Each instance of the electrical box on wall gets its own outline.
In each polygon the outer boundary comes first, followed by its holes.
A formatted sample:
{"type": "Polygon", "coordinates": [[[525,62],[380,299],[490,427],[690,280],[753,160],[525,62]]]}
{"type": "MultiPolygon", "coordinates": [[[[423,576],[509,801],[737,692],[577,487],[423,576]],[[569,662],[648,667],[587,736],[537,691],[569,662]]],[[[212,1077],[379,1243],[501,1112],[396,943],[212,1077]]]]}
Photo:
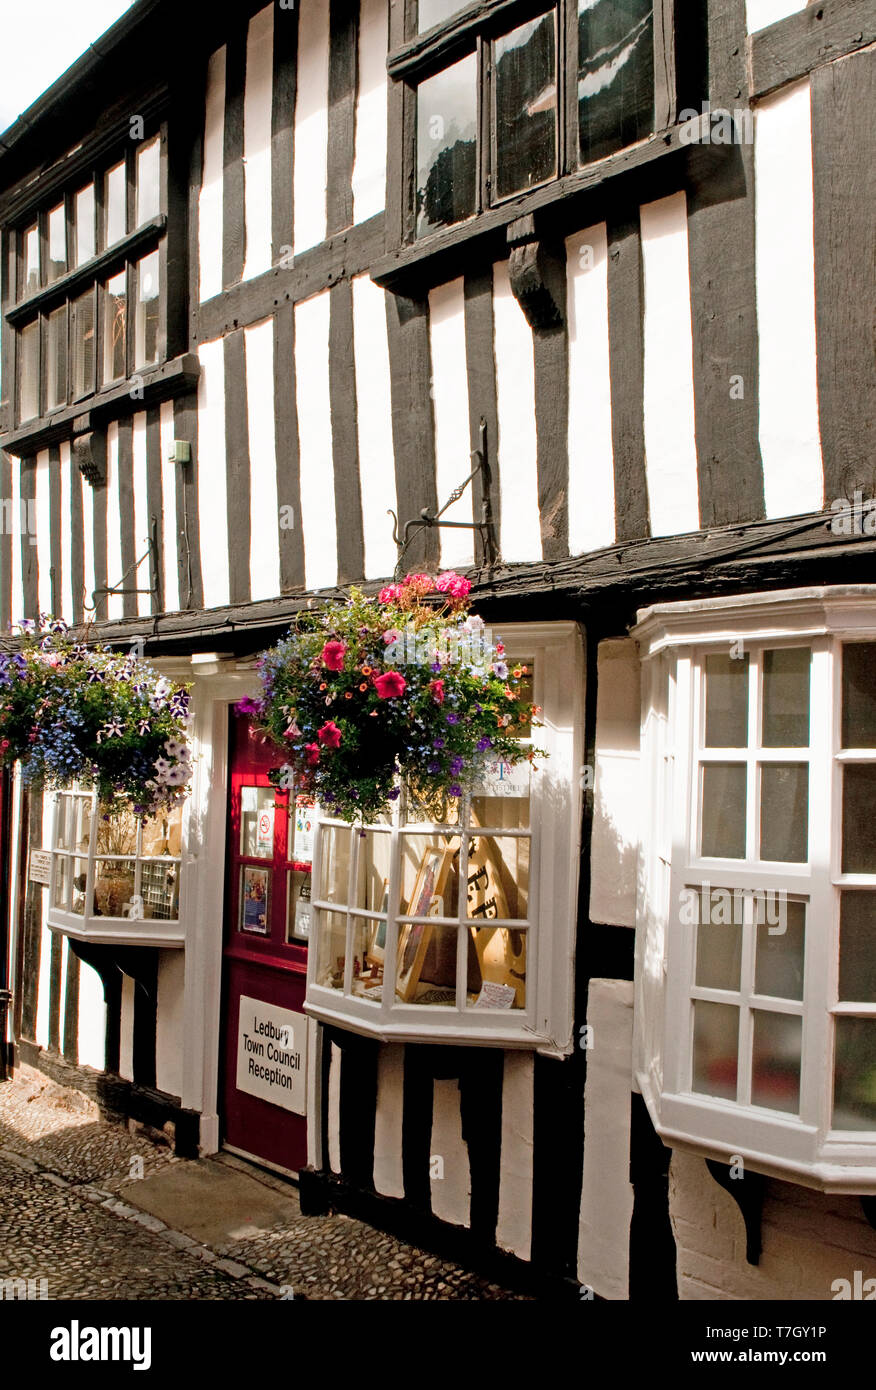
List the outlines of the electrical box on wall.
{"type": "Polygon", "coordinates": [[[191,450],[191,442],[182,440],[173,440],[168,457],[170,461],[180,464],[190,464],[192,455],[191,450]]]}

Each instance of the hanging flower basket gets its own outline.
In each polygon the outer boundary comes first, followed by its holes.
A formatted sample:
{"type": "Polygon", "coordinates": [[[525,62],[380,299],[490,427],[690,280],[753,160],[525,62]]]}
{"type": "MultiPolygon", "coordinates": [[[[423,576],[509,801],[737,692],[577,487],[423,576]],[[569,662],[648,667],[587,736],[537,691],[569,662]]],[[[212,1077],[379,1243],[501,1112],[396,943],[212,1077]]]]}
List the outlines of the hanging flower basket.
{"type": "Polygon", "coordinates": [[[189,696],[185,688],[175,687],[142,658],[72,641],[63,620],[42,617],[39,626],[28,621],[18,625],[24,637],[19,651],[0,654],[0,762],[8,767],[20,761],[25,779],[53,788],[64,788],[76,783],[95,786],[105,814],[126,808],[143,818],[174,806],[185,797],[192,772],[187,736],[189,696]]]}
{"type": "MultiPolygon", "coordinates": [[[[522,685],[529,673],[523,666],[508,665],[501,642],[492,643],[481,619],[469,613],[470,581],[452,572],[436,579],[417,573],[369,598],[354,587],[348,600],[300,614],[286,638],[260,657],[262,698],[240,701],[237,710],[254,716],[268,736],[285,753],[298,790],[312,793],[331,814],[352,822],[376,819],[387,811],[403,785],[419,802],[436,803],[459,797],[475,782],[487,758],[514,764],[546,755],[519,742],[540,710],[524,697],[522,685]]],[[[282,786],[283,768],[273,776],[282,786]]]]}

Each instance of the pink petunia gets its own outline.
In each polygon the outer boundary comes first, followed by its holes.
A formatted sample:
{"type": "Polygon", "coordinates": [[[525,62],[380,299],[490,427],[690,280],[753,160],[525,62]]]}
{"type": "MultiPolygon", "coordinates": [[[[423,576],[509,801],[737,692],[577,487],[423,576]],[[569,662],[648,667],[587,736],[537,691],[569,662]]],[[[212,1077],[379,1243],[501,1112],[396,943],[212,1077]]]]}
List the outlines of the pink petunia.
{"type": "Polygon", "coordinates": [[[306,762],[308,766],[315,766],[319,763],[320,751],[318,743],[311,743],[305,746],[306,762]]]}
{"type": "Polygon", "coordinates": [[[337,672],[343,670],[344,658],[347,649],[344,643],[337,641],[328,641],[323,647],[320,657],[320,662],[325,669],[337,672]]]}
{"type": "Polygon", "coordinates": [[[342,736],[342,731],[333,721],[329,721],[318,730],[317,735],[318,740],[326,747],[336,749],[339,747],[342,736]]]}
{"type": "Polygon", "coordinates": [[[398,600],[401,595],[402,587],[400,584],[390,584],[381,589],[378,596],[379,602],[385,604],[398,600]]]}
{"type": "Polygon", "coordinates": [[[471,590],[471,581],[453,571],[449,571],[439,576],[435,586],[439,592],[447,594],[453,599],[458,601],[467,597],[471,590]]]}
{"type": "Polygon", "coordinates": [[[407,684],[403,676],[395,671],[389,671],[376,678],[374,683],[379,698],[386,699],[399,697],[404,694],[407,684]]]}

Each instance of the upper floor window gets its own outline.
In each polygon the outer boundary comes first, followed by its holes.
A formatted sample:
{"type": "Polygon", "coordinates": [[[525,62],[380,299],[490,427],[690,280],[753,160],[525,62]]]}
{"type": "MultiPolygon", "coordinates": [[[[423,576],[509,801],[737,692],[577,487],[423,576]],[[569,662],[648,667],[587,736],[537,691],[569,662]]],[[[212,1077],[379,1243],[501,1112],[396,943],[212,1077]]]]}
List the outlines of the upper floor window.
{"type": "Polygon", "coordinates": [[[306,1008],[316,1016],[383,1037],[458,1041],[474,1038],[567,1052],[571,1044],[571,962],[573,954],[580,803],[576,776],[582,675],[579,638],[571,624],[501,628],[508,657],[532,671],[533,697],[544,709],[535,739],[550,755],[541,769],[487,762],[481,781],[464,796],[421,805],[400,796],[392,816],[362,829],[324,816],[318,825],[313,871],[313,921],[306,1008]]]}
{"type": "Polygon", "coordinates": [[[414,206],[408,210],[409,233],[418,239],[465,220],[509,199],[641,141],[672,118],[672,102],[665,101],[666,67],[662,41],[665,0],[561,0],[551,5],[514,4],[460,5],[451,0],[420,0],[406,50],[390,59],[391,72],[405,81],[411,93],[416,167],[407,183],[413,188],[414,206]]]}
{"type": "Polygon", "coordinates": [[[825,594],[823,603],[804,592],[785,595],[763,622],[740,604],[717,601],[692,617],[681,604],[658,609],[639,629],[649,648],[650,696],[645,722],[651,803],[667,808],[667,827],[655,826],[647,849],[639,979],[640,1031],[657,1029],[659,1041],[638,1063],[662,1133],[725,1157],[736,1152],[759,1166],[846,1191],[876,1190],[876,977],[872,948],[876,918],[876,837],[869,814],[876,774],[876,593],[825,594]],[[661,1007],[660,962],[665,963],[665,993],[661,1007]]]}
{"type": "Polygon", "coordinates": [[[19,426],[52,414],[163,360],[164,352],[163,266],[164,250],[163,139],[157,134],[145,142],[130,142],[122,157],[97,168],[13,231],[17,276],[16,291],[5,316],[15,329],[15,416],[19,426]]]}

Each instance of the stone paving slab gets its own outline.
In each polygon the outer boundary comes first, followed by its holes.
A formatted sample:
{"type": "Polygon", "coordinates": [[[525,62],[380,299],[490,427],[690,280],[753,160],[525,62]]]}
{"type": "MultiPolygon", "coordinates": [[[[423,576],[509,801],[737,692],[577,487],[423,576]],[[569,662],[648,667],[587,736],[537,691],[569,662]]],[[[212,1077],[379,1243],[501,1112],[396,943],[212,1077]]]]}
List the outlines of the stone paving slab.
{"type": "Polygon", "coordinates": [[[0,1084],[0,1277],[49,1278],[49,1298],[392,1300],[513,1300],[525,1297],[342,1214],[302,1217],[295,1186],[228,1155],[196,1161],[176,1159],[163,1137],[104,1120],[91,1099],[55,1083],[34,1068],[22,1067],[12,1082],[0,1084]]]}

